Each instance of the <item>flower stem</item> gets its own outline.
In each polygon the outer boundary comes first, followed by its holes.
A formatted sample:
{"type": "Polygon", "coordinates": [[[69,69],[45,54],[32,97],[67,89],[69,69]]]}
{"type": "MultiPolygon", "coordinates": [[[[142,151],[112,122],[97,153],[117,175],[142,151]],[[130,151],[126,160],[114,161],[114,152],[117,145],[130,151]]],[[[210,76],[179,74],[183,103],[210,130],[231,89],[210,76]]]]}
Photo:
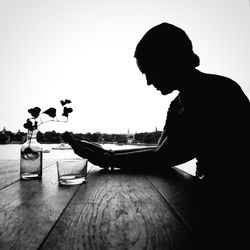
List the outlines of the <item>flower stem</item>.
{"type": "Polygon", "coordinates": [[[43,121],[37,125],[40,126],[42,124],[44,124],[52,121],[55,122],[62,122],[67,123],[68,120],[65,121],[56,119],[57,120],[54,119],[50,119],[52,120],[48,120],[43,122],[43,121]]]}
{"type": "MultiPolygon", "coordinates": [[[[27,136],[29,141],[28,144],[29,142],[29,148],[30,148],[32,136],[33,134],[33,130],[31,130],[31,134],[29,139],[28,134],[27,136]]],[[[29,134],[29,131],[28,132],[29,134]]]]}
{"type": "Polygon", "coordinates": [[[39,116],[41,124],[40,122],[41,125],[43,122],[41,116],[39,116]]]}

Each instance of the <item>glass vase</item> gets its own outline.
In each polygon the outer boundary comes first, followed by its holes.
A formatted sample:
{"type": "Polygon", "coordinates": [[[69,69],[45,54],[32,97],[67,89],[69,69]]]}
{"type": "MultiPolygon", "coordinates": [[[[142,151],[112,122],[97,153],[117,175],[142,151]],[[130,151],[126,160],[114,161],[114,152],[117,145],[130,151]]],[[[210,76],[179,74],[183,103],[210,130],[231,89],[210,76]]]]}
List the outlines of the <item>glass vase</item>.
{"type": "Polygon", "coordinates": [[[21,146],[20,155],[20,178],[24,180],[37,179],[41,179],[42,177],[43,150],[41,144],[37,142],[37,134],[38,130],[34,130],[32,131],[28,131],[27,135],[27,139],[25,143],[21,146]]]}

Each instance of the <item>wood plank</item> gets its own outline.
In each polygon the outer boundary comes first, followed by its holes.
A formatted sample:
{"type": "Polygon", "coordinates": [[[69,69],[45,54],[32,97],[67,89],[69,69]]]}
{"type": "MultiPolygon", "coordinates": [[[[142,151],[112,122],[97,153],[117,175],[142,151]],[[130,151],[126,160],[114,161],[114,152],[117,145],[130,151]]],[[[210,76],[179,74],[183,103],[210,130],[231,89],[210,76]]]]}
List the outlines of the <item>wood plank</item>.
{"type": "Polygon", "coordinates": [[[179,169],[170,169],[165,175],[161,175],[157,174],[153,175],[147,175],[147,177],[150,181],[172,207],[176,212],[182,219],[187,226],[197,235],[197,238],[200,238],[199,231],[199,225],[200,223],[198,214],[199,214],[197,203],[197,198],[195,189],[196,185],[195,186],[196,181],[194,177],[187,173],[179,169]]]}
{"type": "Polygon", "coordinates": [[[0,160],[0,169],[9,165],[11,165],[15,163],[19,162],[19,160],[0,160]]]}
{"type": "Polygon", "coordinates": [[[119,171],[111,172],[93,170],[88,179],[88,184],[81,187],[73,198],[63,214],[46,240],[41,247],[41,249],[114,249],[116,250],[123,249],[202,249],[187,226],[183,222],[168,203],[146,178],[140,175],[129,174],[125,174],[119,171]]]}
{"type": "Polygon", "coordinates": [[[0,190],[0,249],[37,249],[51,229],[75,193],[79,186],[73,186],[63,187],[58,185],[56,163],[45,168],[42,180],[19,181],[0,190]]]}
{"type": "MultiPolygon", "coordinates": [[[[18,160],[12,160],[10,161],[1,161],[0,164],[0,189],[1,189],[10,185],[20,180],[20,161],[18,160]]],[[[55,163],[55,160],[44,160],[43,163],[43,169],[44,169],[55,163]]]]}
{"type": "Polygon", "coordinates": [[[190,221],[189,217],[193,218],[187,210],[186,208],[191,206],[192,208],[195,198],[195,178],[187,173],[181,170],[177,169],[170,169],[165,175],[161,175],[157,174],[153,175],[147,175],[147,177],[155,187],[162,195],[174,208],[179,214],[184,215],[185,220],[190,221]]]}
{"type": "Polygon", "coordinates": [[[157,174],[146,176],[176,212],[188,227],[201,242],[203,244],[209,246],[209,249],[243,249],[242,247],[247,241],[246,233],[244,225],[244,221],[249,213],[240,202],[244,202],[244,199],[240,200],[241,193],[234,193],[231,189],[232,186],[235,186],[233,180],[226,180],[220,185],[211,182],[211,186],[201,182],[194,177],[178,169],[174,168],[163,176],[157,174]],[[229,181],[231,181],[231,186],[230,188],[229,181]]]}
{"type": "Polygon", "coordinates": [[[19,180],[20,178],[20,167],[18,167],[19,162],[20,161],[16,160],[3,161],[3,159],[0,163],[0,189],[1,189],[19,180]]]}

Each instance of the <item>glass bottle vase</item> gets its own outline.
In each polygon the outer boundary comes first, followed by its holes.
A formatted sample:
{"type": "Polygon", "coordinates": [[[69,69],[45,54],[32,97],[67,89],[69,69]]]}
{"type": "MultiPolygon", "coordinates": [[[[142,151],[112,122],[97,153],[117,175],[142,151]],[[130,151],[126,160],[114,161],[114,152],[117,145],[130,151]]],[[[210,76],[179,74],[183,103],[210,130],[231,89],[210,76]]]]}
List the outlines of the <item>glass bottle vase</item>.
{"type": "Polygon", "coordinates": [[[35,179],[41,179],[42,177],[43,150],[41,144],[37,142],[37,134],[38,130],[34,130],[32,131],[28,131],[27,135],[27,139],[25,143],[21,146],[20,155],[20,178],[24,180],[35,179]]]}

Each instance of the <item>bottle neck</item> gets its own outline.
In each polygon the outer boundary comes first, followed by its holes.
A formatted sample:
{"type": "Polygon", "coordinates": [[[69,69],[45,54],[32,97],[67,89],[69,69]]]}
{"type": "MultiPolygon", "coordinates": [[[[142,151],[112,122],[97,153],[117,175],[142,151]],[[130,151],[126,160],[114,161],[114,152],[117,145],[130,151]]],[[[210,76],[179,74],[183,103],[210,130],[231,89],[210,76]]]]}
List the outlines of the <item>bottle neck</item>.
{"type": "Polygon", "coordinates": [[[27,142],[30,143],[37,143],[37,132],[39,131],[35,130],[32,130],[34,131],[28,131],[27,136],[27,142]]]}

